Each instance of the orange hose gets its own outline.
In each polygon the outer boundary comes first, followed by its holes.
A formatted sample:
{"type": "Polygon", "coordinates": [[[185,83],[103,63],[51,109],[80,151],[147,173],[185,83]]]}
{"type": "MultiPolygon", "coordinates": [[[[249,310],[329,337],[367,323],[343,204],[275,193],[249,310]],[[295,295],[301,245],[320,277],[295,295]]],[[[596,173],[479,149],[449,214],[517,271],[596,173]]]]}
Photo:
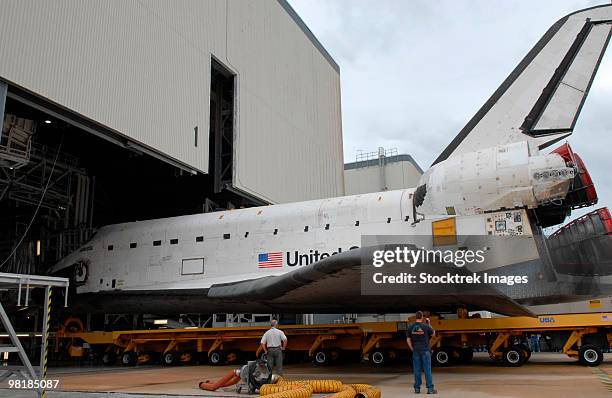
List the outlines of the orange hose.
{"type": "Polygon", "coordinates": [[[231,370],[224,377],[216,381],[211,382],[207,380],[199,383],[199,388],[203,390],[211,391],[215,391],[219,388],[223,387],[227,387],[236,384],[240,381],[240,377],[236,375],[235,371],[231,370]]]}

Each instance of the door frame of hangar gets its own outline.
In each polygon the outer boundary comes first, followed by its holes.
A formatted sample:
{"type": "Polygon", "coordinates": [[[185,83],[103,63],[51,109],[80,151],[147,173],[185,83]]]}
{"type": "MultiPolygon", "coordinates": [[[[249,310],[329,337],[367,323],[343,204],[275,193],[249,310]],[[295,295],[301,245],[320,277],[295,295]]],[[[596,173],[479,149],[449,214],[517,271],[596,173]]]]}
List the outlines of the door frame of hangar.
{"type": "Polygon", "coordinates": [[[5,99],[9,98],[18,102],[45,113],[66,123],[110,142],[139,154],[146,154],[189,173],[194,175],[202,172],[180,161],[127,137],[121,133],[101,125],[62,106],[11,83],[0,80],[0,104],[2,101],[2,96],[3,84],[6,91],[5,99]]]}

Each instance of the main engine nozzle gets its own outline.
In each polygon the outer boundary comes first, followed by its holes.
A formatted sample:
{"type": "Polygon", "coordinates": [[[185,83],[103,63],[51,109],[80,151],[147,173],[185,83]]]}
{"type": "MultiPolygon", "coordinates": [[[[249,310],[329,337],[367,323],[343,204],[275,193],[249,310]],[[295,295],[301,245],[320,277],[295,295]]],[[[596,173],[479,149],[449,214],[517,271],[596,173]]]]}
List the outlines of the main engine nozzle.
{"type": "Polygon", "coordinates": [[[589,206],[596,204],[598,200],[597,194],[592,180],[582,160],[578,154],[574,153],[569,144],[567,143],[551,152],[560,156],[566,164],[567,167],[571,167],[574,171],[574,176],[565,196],[561,202],[542,206],[536,209],[538,225],[545,227],[559,224],[564,221],[573,209],[589,206]]]}
{"type": "Polygon", "coordinates": [[[582,160],[578,154],[574,153],[570,145],[566,143],[552,152],[561,155],[568,167],[573,167],[576,171],[574,179],[572,184],[565,199],[566,205],[573,209],[594,205],[598,202],[598,199],[594,184],[582,160]]]}

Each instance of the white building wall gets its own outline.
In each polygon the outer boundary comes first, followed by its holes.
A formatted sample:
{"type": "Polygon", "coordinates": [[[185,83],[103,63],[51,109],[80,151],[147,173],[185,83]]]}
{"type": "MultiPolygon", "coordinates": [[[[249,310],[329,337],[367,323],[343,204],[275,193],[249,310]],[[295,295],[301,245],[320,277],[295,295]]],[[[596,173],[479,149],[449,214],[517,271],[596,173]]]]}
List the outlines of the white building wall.
{"type": "Polygon", "coordinates": [[[287,17],[285,10],[276,3],[247,2],[239,1],[230,2],[230,34],[227,38],[231,44],[227,57],[228,64],[239,71],[239,96],[241,100],[239,111],[239,123],[236,156],[235,185],[264,198],[283,202],[331,196],[341,196],[343,192],[342,144],[339,75],[293,20],[287,17]],[[276,58],[278,53],[283,54],[282,60],[271,65],[269,60],[276,58]],[[271,26],[270,21],[276,21],[279,26],[271,26]],[[259,13],[262,18],[252,18],[259,13]],[[260,43],[268,43],[263,48],[260,43]]]}
{"type": "Polygon", "coordinates": [[[388,190],[392,190],[410,188],[416,186],[422,174],[422,170],[420,168],[409,155],[399,155],[386,158],[384,169],[384,180],[377,159],[360,162],[350,163],[345,166],[345,191],[346,195],[350,195],[374,192],[388,190]]]}
{"type": "Polygon", "coordinates": [[[198,171],[208,172],[208,154],[210,63],[213,56],[237,75],[235,163],[233,182],[236,187],[270,202],[285,202],[343,195],[342,146],[340,111],[340,80],[337,65],[289,12],[285,2],[273,0],[246,1],[236,0],[201,1],[197,0],[60,0],[48,1],[26,0],[4,0],[0,5],[0,79],[27,90],[198,171]],[[194,129],[198,125],[199,145],[194,145],[194,129]]]}

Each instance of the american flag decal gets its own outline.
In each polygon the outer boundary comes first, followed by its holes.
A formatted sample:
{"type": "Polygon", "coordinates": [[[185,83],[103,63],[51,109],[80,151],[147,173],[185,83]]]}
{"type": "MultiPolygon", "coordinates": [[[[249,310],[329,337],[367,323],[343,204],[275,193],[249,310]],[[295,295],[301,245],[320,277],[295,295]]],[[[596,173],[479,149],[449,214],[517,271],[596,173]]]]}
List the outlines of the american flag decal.
{"type": "Polygon", "coordinates": [[[260,253],[258,256],[258,268],[281,268],[283,265],[283,256],[282,252],[270,252],[266,253],[260,253]]]}

